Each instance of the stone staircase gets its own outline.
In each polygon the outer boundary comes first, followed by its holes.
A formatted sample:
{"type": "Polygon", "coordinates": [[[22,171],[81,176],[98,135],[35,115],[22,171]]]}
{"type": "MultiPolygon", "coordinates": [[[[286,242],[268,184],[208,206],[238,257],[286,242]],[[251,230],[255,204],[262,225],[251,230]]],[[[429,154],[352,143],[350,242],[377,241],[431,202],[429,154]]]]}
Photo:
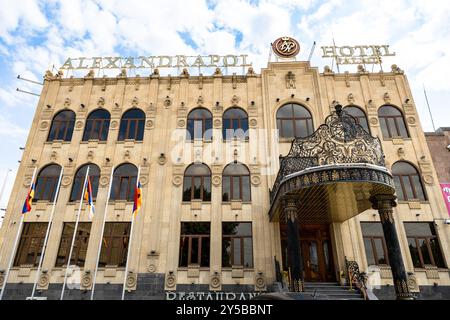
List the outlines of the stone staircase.
{"type": "Polygon", "coordinates": [[[364,300],[363,296],[360,291],[353,289],[351,291],[349,286],[342,286],[335,282],[305,282],[304,287],[305,293],[314,294],[316,300],[364,300]]]}

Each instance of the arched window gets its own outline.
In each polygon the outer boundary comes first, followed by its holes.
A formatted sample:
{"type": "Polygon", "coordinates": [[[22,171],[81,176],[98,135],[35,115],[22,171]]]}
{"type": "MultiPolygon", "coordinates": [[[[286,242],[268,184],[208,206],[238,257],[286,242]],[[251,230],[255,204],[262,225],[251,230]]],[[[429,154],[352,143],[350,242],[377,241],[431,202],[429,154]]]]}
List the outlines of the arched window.
{"type": "Polygon", "coordinates": [[[250,173],[247,167],[240,163],[230,163],[225,167],[223,171],[222,184],[222,200],[225,202],[234,200],[251,201],[250,184],[250,173]]]}
{"type": "Polygon", "coordinates": [[[87,119],[85,128],[83,136],[83,141],[87,141],[91,139],[95,139],[101,141],[106,141],[108,136],[108,132],[110,123],[110,113],[106,110],[102,109],[98,109],[89,114],[87,119]]]}
{"type": "Polygon", "coordinates": [[[186,170],[184,175],[183,196],[183,201],[190,201],[196,199],[207,201],[211,201],[211,172],[208,166],[204,164],[191,164],[186,170]]]}
{"type": "Polygon", "coordinates": [[[50,164],[42,169],[39,173],[37,179],[35,192],[34,201],[42,200],[53,201],[56,191],[59,178],[61,171],[61,166],[54,164],[50,164]]]}
{"type": "Polygon", "coordinates": [[[404,201],[413,199],[426,200],[426,196],[421,180],[420,176],[418,172],[415,167],[408,163],[403,161],[395,162],[392,168],[392,172],[394,179],[396,192],[399,200],[404,200],[404,201]]]}
{"type": "Polygon", "coordinates": [[[231,140],[234,138],[244,139],[248,139],[248,118],[247,113],[243,110],[236,107],[232,107],[225,111],[223,115],[223,140],[231,140]]]}
{"type": "Polygon", "coordinates": [[[401,111],[395,107],[388,105],[386,105],[379,108],[378,113],[380,124],[382,131],[383,137],[386,138],[399,137],[408,138],[409,136],[403,115],[401,111]]]}
{"type": "Polygon", "coordinates": [[[279,108],[276,115],[277,123],[277,127],[279,131],[279,136],[287,138],[298,137],[307,137],[313,133],[313,124],[312,117],[309,111],[304,107],[300,105],[296,104],[287,104],[279,108]]]}
{"type": "Polygon", "coordinates": [[[211,112],[206,109],[202,108],[198,108],[193,110],[188,114],[187,121],[187,140],[190,141],[197,139],[211,140],[212,136],[212,116],[211,112]]]}
{"type": "Polygon", "coordinates": [[[78,169],[74,177],[72,189],[70,199],[70,201],[75,201],[80,200],[87,169],[89,166],[89,178],[91,183],[93,196],[95,200],[98,190],[99,180],[100,174],[100,170],[98,166],[94,164],[85,164],[78,169]]]}
{"type": "Polygon", "coordinates": [[[143,141],[145,119],[145,115],[143,111],[139,109],[135,108],[129,110],[123,114],[120,125],[118,141],[122,141],[128,139],[139,141],[143,141]]]}
{"type": "Polygon", "coordinates": [[[74,127],[75,119],[75,113],[70,110],[63,110],[55,115],[53,119],[47,141],[61,140],[66,141],[71,141],[72,136],[74,127]]]}
{"type": "Polygon", "coordinates": [[[367,117],[364,111],[358,107],[352,106],[346,106],[344,109],[346,112],[355,118],[357,123],[366,131],[369,133],[370,133],[370,129],[368,124],[367,117]]]}
{"type": "Polygon", "coordinates": [[[119,166],[115,169],[113,176],[113,181],[111,193],[111,200],[122,200],[133,201],[136,184],[137,176],[138,169],[132,164],[127,163],[119,166]]]}

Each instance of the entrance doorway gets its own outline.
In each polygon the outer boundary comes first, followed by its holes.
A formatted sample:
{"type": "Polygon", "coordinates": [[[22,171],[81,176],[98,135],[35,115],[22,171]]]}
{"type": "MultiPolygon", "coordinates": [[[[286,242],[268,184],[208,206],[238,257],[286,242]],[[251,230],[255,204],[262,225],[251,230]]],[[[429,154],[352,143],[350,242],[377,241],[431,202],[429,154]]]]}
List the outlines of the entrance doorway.
{"type": "MultiPolygon", "coordinates": [[[[303,280],[309,282],[317,282],[336,281],[332,256],[331,240],[328,224],[317,224],[313,225],[299,225],[300,245],[303,263],[303,280]]],[[[286,232],[286,225],[280,224],[282,252],[283,252],[283,265],[284,271],[288,271],[289,269],[291,257],[288,256],[286,232]]]]}

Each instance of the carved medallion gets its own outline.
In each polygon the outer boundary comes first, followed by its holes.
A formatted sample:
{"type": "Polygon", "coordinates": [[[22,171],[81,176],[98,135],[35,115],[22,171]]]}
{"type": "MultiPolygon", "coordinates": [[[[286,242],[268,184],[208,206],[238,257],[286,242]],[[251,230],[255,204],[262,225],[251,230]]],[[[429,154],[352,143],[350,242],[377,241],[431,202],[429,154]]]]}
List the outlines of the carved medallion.
{"type": "Polygon", "coordinates": [[[272,47],[273,50],[279,57],[284,58],[292,58],[296,56],[299,52],[300,50],[300,46],[298,42],[294,39],[290,37],[285,36],[277,39],[273,42],[272,47]]]}

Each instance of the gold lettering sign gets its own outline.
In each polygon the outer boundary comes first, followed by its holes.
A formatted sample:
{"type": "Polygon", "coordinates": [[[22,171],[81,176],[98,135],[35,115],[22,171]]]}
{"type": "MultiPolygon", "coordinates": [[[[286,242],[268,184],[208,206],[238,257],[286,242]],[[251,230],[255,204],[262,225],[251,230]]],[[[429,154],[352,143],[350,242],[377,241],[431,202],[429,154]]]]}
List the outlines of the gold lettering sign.
{"type": "Polygon", "coordinates": [[[68,58],[60,69],[65,70],[101,69],[125,69],[168,68],[179,68],[222,67],[249,67],[253,64],[247,62],[248,55],[226,55],[222,56],[216,55],[200,56],[202,55],[192,56],[179,55],[173,56],[150,56],[128,57],[96,57],[88,58],[84,57],[76,58],[68,58]]]}
{"type": "Polygon", "coordinates": [[[388,45],[361,45],[357,46],[322,46],[322,58],[334,58],[337,64],[381,64],[381,57],[390,56],[395,56],[395,52],[391,52],[388,45]]]}

